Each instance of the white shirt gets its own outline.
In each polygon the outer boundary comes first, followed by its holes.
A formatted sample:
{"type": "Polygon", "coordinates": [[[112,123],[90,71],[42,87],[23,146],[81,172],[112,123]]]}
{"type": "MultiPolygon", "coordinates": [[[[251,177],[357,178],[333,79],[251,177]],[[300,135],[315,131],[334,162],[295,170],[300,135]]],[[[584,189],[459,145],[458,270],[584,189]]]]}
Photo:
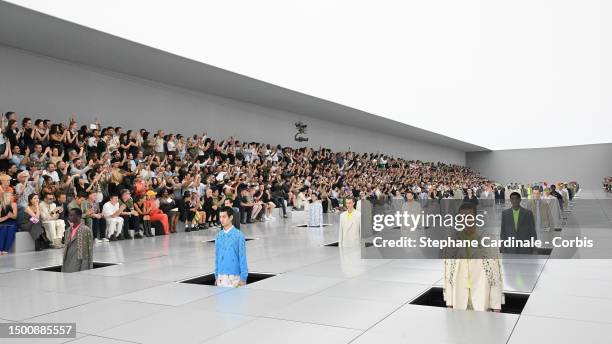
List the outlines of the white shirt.
{"type": "Polygon", "coordinates": [[[110,218],[119,208],[119,202],[116,202],[118,203],[114,205],[109,201],[104,204],[102,211],[103,216],[106,218],[110,218]]]}
{"type": "Polygon", "coordinates": [[[43,175],[47,175],[51,178],[53,182],[59,182],[60,180],[59,176],[57,171],[49,172],[45,170],[43,173],[43,175]]]}

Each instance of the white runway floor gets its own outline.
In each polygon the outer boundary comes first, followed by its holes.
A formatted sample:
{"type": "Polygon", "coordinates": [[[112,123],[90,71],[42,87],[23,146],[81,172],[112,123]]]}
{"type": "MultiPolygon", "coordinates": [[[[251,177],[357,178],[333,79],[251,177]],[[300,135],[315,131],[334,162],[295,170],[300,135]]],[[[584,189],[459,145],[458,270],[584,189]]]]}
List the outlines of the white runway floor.
{"type": "MultiPolygon", "coordinates": [[[[565,260],[537,259],[504,261],[505,290],[532,293],[522,315],[461,311],[407,304],[442,278],[442,262],[434,260],[361,260],[359,250],[342,250],[321,245],[337,239],[337,214],[328,215],[325,222],[334,225],[319,229],[293,227],[304,222],[301,214],[295,214],[291,219],[242,226],[246,236],[260,239],[247,242],[249,267],[252,272],[271,272],[279,275],[239,289],[229,289],[175,282],[213,272],[214,244],[202,242],[213,237],[217,230],[210,230],[95,245],[94,260],[122,264],[73,274],[29,270],[33,268],[61,264],[61,250],[24,253],[0,257],[0,320],[34,322],[77,322],[78,338],[71,343],[268,343],[504,343],[609,343],[612,330],[612,260],[565,260]]],[[[20,339],[17,343],[62,343],[69,339],[20,339]]],[[[606,197],[603,192],[583,192],[581,198],[606,197]]],[[[598,230],[599,236],[612,237],[612,226],[609,231],[598,230]]],[[[612,208],[599,210],[606,216],[612,213],[612,208]]],[[[3,344],[12,342],[2,338],[3,344]]]]}

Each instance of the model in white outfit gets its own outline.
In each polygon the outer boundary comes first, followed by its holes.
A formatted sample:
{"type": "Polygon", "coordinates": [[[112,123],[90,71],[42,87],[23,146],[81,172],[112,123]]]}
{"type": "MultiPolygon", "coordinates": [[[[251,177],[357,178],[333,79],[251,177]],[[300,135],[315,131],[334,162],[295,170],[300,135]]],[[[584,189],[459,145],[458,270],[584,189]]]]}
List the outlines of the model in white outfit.
{"type": "MultiPolygon", "coordinates": [[[[463,248],[448,249],[445,253],[444,266],[444,297],[447,306],[455,309],[466,310],[489,311],[487,310],[499,311],[504,303],[503,284],[500,256],[498,250],[487,248],[478,247],[469,249],[463,248]]],[[[479,240],[482,236],[489,236],[486,232],[477,232],[477,227],[473,226],[457,233],[457,239],[479,240]]],[[[460,213],[476,215],[476,208],[460,209],[460,213]]]]}
{"type": "MultiPolygon", "coordinates": [[[[419,202],[414,199],[414,194],[409,191],[406,195],[407,200],[402,206],[402,212],[410,215],[414,216],[415,219],[417,215],[422,216],[423,212],[422,206],[419,202]]],[[[410,230],[420,229],[421,226],[419,222],[417,225],[416,223],[416,228],[404,227],[405,229],[410,230]]]]}
{"type": "Polygon", "coordinates": [[[354,208],[355,204],[354,200],[351,198],[347,198],[346,201],[347,210],[340,215],[339,232],[339,240],[338,238],[339,247],[359,247],[361,243],[361,213],[354,208]]]}
{"type": "Polygon", "coordinates": [[[313,202],[309,206],[308,210],[309,214],[309,218],[308,227],[321,227],[323,224],[323,208],[321,202],[316,195],[312,196],[313,202]]]}

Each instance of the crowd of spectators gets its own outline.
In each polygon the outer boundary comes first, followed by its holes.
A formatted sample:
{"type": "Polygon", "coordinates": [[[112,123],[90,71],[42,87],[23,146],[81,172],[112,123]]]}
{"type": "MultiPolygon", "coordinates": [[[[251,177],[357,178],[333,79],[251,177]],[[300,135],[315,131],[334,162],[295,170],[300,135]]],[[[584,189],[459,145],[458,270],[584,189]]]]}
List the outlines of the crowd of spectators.
{"type": "Polygon", "coordinates": [[[236,225],[273,220],[277,216],[287,217],[287,209],[302,210],[311,201],[323,202],[324,213],[344,210],[346,198],[367,198],[380,199],[410,193],[424,197],[441,198],[491,188],[492,183],[464,166],[409,160],[377,153],[335,152],[329,149],[295,148],[252,142],[242,142],[233,137],[217,141],[205,133],[188,136],[159,130],[153,133],[145,129],[133,130],[109,126],[103,128],[100,122],[80,126],[73,117],[66,124],[23,116],[19,118],[15,112],[8,112],[2,117],[0,141],[0,254],[6,254],[11,246],[15,231],[29,231],[35,241],[36,249],[62,248],[69,208],[81,208],[84,222],[93,230],[95,242],[102,242],[165,235],[176,232],[180,222],[188,232],[219,225],[218,210],[225,205],[235,210],[236,225]]]}

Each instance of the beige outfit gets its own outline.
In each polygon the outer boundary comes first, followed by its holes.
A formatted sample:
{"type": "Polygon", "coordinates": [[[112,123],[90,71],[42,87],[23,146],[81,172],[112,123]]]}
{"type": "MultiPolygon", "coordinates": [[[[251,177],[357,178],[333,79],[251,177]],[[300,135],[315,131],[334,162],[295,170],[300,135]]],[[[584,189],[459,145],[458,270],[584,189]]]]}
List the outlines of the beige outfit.
{"type": "Polygon", "coordinates": [[[65,224],[64,220],[60,218],[60,213],[53,212],[56,208],[55,203],[48,204],[45,202],[40,202],[40,215],[43,226],[48,239],[57,245],[61,244],[61,239],[63,238],[65,230],[65,224]]]}
{"type": "Polygon", "coordinates": [[[352,215],[349,219],[348,211],[343,212],[340,216],[339,231],[339,240],[338,238],[339,247],[359,247],[361,243],[361,214],[358,210],[353,210],[352,215]]]}

